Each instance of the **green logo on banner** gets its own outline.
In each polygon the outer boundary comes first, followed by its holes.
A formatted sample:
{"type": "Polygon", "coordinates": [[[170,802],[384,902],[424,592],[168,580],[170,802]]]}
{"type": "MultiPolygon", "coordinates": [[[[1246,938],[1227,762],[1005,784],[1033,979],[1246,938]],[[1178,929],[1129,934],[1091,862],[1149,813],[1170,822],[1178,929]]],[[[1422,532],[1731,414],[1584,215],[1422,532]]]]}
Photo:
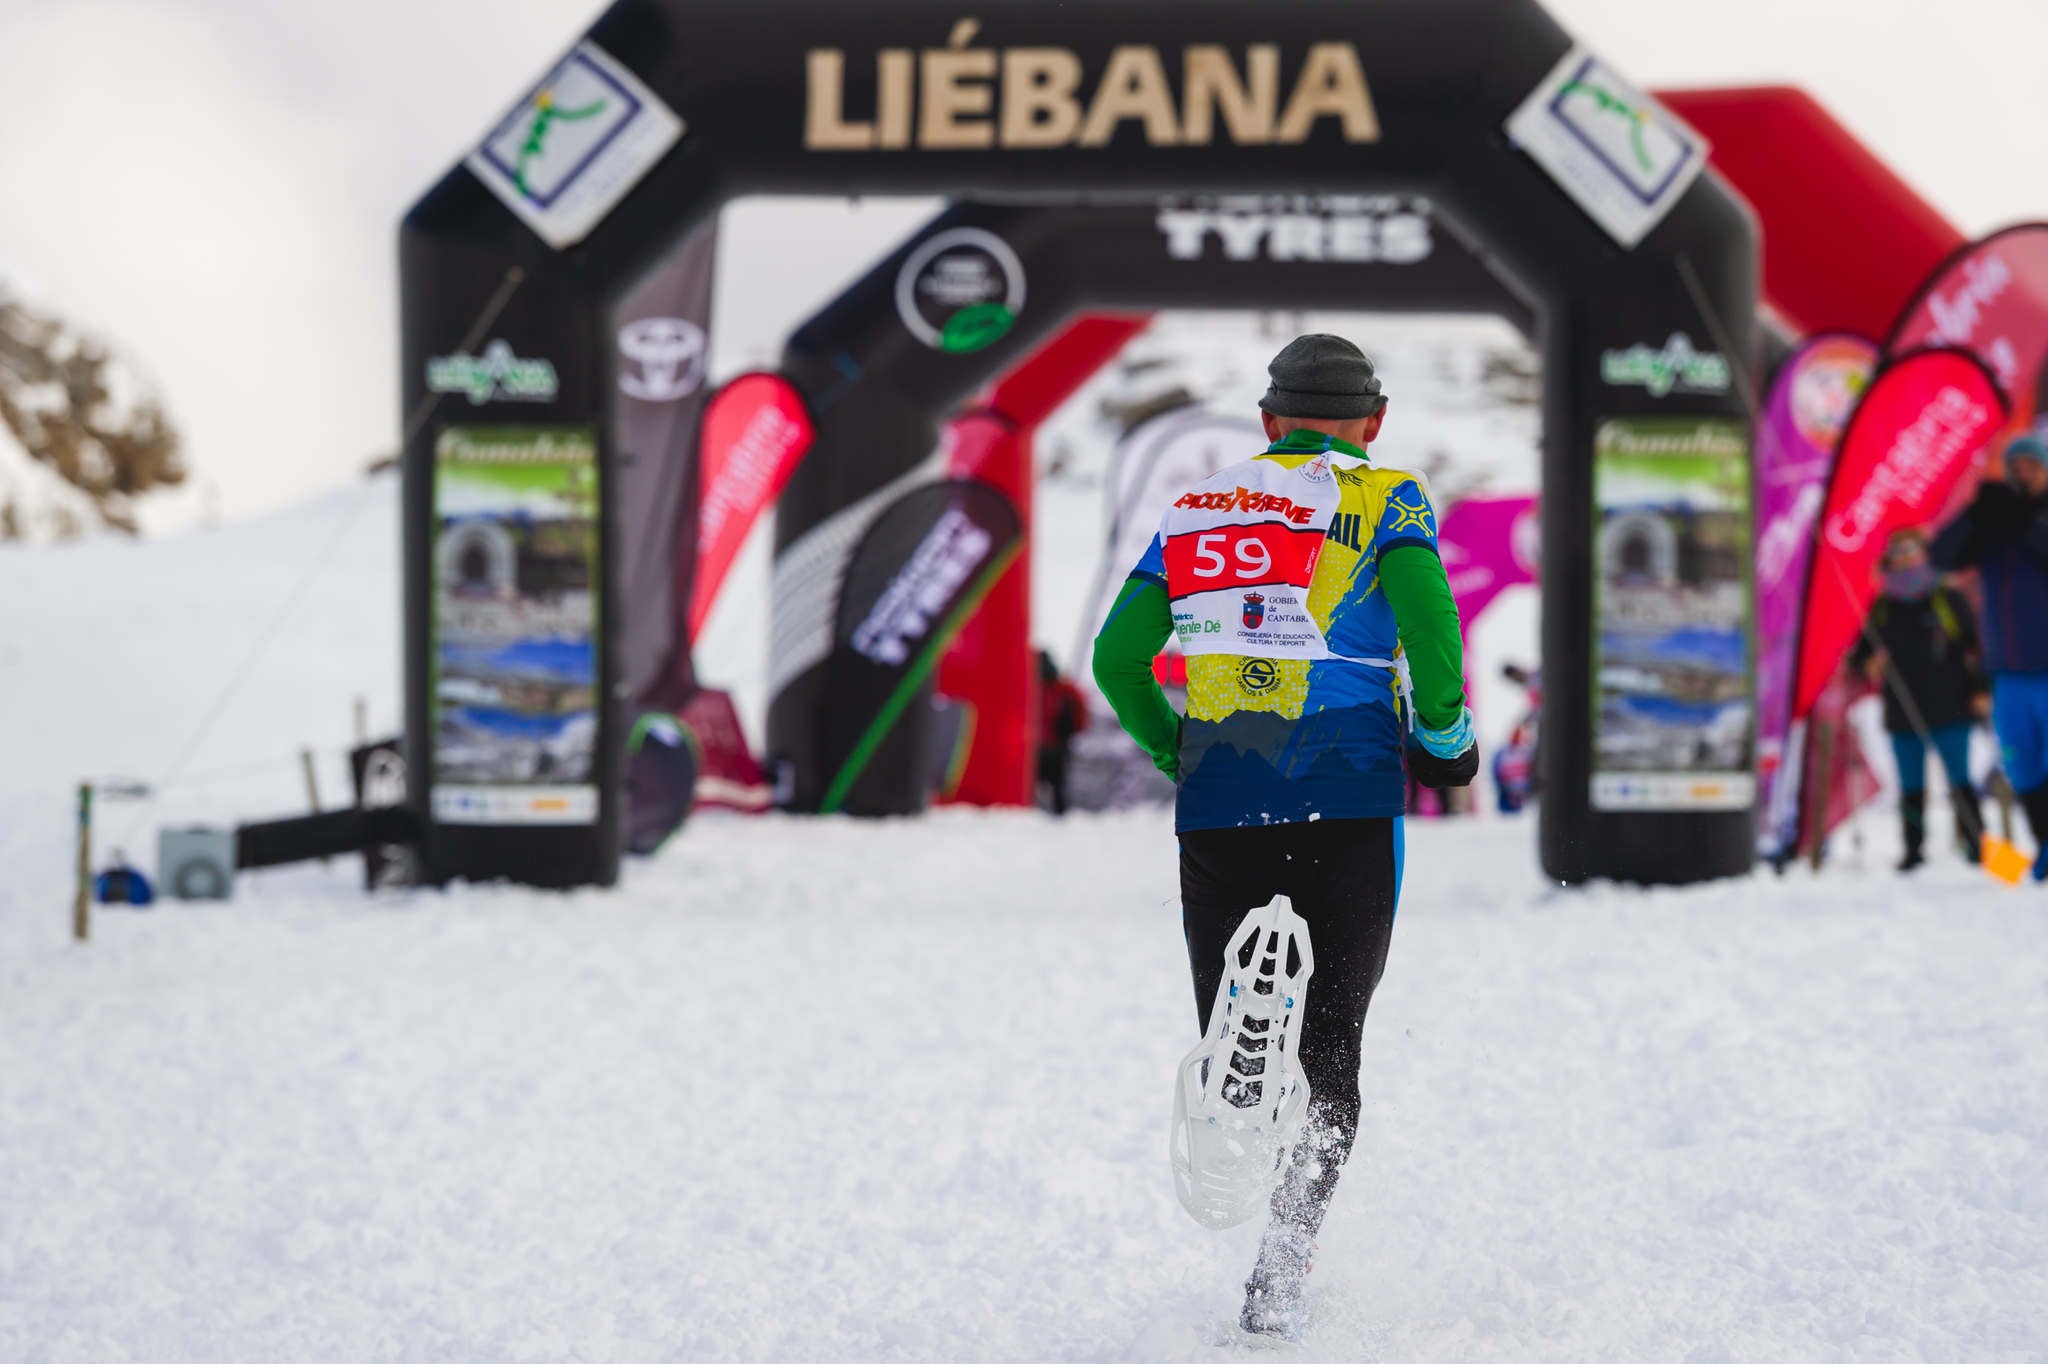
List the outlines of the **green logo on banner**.
{"type": "Polygon", "coordinates": [[[970,306],[957,313],[945,323],[941,330],[941,349],[949,353],[960,354],[976,352],[993,345],[1011,330],[1016,320],[1016,314],[1003,303],[990,302],[970,306]]]}

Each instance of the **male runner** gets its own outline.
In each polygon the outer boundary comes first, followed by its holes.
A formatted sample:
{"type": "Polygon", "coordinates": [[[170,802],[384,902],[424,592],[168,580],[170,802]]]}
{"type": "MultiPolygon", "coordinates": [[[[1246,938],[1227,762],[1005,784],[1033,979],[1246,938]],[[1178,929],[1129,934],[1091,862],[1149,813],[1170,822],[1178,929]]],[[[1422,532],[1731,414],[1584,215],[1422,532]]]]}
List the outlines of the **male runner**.
{"type": "Polygon", "coordinates": [[[1405,791],[1402,750],[1410,722],[1396,660],[1404,656],[1412,681],[1413,734],[1406,760],[1430,787],[1469,784],[1479,764],[1463,687],[1459,618],[1436,547],[1437,521],[1422,485],[1410,474],[1372,468],[1365,448],[1379,435],[1387,403],[1369,360],[1338,336],[1309,335],[1290,343],[1270,365],[1271,387],[1261,402],[1269,449],[1202,482],[1177,502],[1119,595],[1095,642],[1094,675],[1125,729],[1176,783],[1184,928],[1201,1030],[1206,1031],[1228,941],[1246,914],[1284,894],[1308,925],[1317,968],[1308,989],[1298,1058],[1313,1093],[1306,1131],[1273,1203],[1239,1324],[1252,1333],[1295,1339],[1313,1243],[1358,1126],[1362,1023],[1385,964],[1401,874],[1405,791]],[[1188,657],[1188,716],[1177,715],[1154,679],[1151,660],[1176,632],[1188,657]]]}

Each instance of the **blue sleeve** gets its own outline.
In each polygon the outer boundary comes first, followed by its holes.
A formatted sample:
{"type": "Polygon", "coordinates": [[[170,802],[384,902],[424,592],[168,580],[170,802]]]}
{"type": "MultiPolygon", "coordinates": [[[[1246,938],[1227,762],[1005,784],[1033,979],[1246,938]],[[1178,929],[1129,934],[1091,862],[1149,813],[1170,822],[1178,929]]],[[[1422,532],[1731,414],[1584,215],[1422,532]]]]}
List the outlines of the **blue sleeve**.
{"type": "Polygon", "coordinates": [[[1382,555],[1393,549],[1411,545],[1427,549],[1433,555],[1438,554],[1438,531],[1436,514],[1419,482],[1410,477],[1389,490],[1384,510],[1374,533],[1373,546],[1376,555],[1382,555]]]}
{"type": "Polygon", "coordinates": [[[1166,585],[1163,532],[1154,536],[1148,547],[1128,576],[1157,582],[1163,589],[1166,585]]]}

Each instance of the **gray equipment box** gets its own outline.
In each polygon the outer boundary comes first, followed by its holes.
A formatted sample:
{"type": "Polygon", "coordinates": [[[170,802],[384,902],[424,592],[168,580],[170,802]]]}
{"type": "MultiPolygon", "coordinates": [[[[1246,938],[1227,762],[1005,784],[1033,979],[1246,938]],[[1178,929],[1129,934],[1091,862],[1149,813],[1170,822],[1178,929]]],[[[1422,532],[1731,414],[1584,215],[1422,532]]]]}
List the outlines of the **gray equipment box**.
{"type": "Polygon", "coordinates": [[[224,900],[231,899],[236,861],[236,836],[234,830],[198,826],[183,828],[165,828],[159,833],[158,888],[167,897],[184,900],[224,900]]]}

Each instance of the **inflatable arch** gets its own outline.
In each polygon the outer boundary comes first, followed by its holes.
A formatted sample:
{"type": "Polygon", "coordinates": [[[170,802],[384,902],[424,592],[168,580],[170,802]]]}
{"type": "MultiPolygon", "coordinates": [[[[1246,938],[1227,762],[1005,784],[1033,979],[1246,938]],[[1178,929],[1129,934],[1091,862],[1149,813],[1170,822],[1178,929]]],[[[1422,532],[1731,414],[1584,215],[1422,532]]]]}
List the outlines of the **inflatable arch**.
{"type": "MultiPolygon", "coordinates": [[[[1400,197],[1256,197],[1088,208],[962,204],[941,213],[792,336],[781,369],[812,411],[816,431],[801,474],[779,501],[768,756],[788,773],[787,799],[797,809],[816,809],[826,784],[845,764],[847,696],[833,678],[834,639],[814,602],[835,597],[858,531],[879,511],[878,492],[920,471],[988,482],[1008,497],[1028,530],[1033,489],[1028,432],[1072,391],[1048,373],[1027,400],[1016,381],[950,424],[961,403],[1016,366],[1082,307],[1374,308],[1383,312],[1497,313],[1534,340],[1536,314],[1421,202],[1400,197]],[[933,344],[906,344],[919,300],[939,290],[955,291],[964,308],[989,300],[1028,299],[1002,334],[982,346],[936,354],[933,344]]],[[[1029,627],[1029,574],[1023,563],[1003,574],[946,654],[942,690],[973,705],[975,720],[955,796],[974,804],[1032,803],[1035,666],[1029,627]]],[[[927,744],[915,709],[871,761],[844,808],[870,814],[910,812],[924,805],[927,744]]],[[[1120,343],[1130,332],[1111,323],[1097,336],[1120,343]]]]}
{"type": "MultiPolygon", "coordinates": [[[[912,194],[1079,204],[1238,194],[1417,195],[1534,311],[1545,360],[1545,657],[1557,761],[1540,844],[1551,876],[1683,880],[1741,872],[1752,863],[1753,813],[1737,791],[1717,809],[1596,803],[1592,789],[1593,451],[1609,427],[1674,419],[1718,423],[1726,441],[1747,441],[1742,397],[1706,356],[1745,366],[1756,342],[1757,228],[1689,130],[1571,40],[1534,0],[1304,0],[1282,7],[1195,0],[1168,8],[1122,0],[1077,7],[999,0],[963,11],[921,0],[881,8],[723,0],[621,0],[407,216],[400,243],[406,502],[408,758],[427,878],[506,877],[559,886],[615,880],[621,839],[618,606],[604,588],[618,562],[609,395],[616,382],[615,307],[628,290],[724,200],[744,194],[912,194]],[[486,639],[545,638],[548,675],[520,682],[555,724],[541,764],[453,761],[463,716],[439,704],[443,644],[458,627],[486,639]],[[549,568],[500,615],[455,616],[438,598],[433,555],[439,497],[456,484],[528,506],[524,524],[549,568]],[[1689,354],[1703,362],[1675,387],[1657,376],[1689,354]]],[[[1009,318],[1007,297],[936,323],[935,369],[1032,326],[1030,295],[1009,318]]],[[[898,319],[902,346],[928,347],[929,338],[898,319]]],[[[800,479],[793,517],[814,492],[800,479]]]]}
{"type": "MultiPolygon", "coordinates": [[[[1657,96],[1709,137],[1713,163],[1760,213],[1767,244],[1762,374],[1771,371],[1796,334],[1846,325],[1881,336],[1930,268],[1953,250],[1962,236],[1803,91],[1784,87],[1659,92],[1657,96]],[[1854,243],[1844,248],[1842,221],[1859,223],[1854,243]]],[[[1160,205],[1157,230],[1175,259],[1295,263],[1296,283],[1330,307],[1355,294],[1382,311],[1408,311],[1420,296],[1438,291],[1448,312],[1474,303],[1458,283],[1471,266],[1460,243],[1411,216],[1420,206],[1395,203],[1308,204],[1282,197],[1191,206],[1160,205]],[[1322,295],[1304,263],[1338,258],[1353,263],[1340,292],[1322,295]],[[1450,274],[1383,268],[1428,261],[1439,270],[1448,252],[1450,274]]],[[[977,716],[954,796],[971,803],[1026,806],[1033,802],[1030,736],[1035,672],[1028,659],[1029,589],[1020,568],[1002,580],[952,644],[939,673],[938,687],[977,716]]],[[[1004,376],[942,433],[948,472],[991,481],[1029,514],[1034,429],[1148,323],[1149,313],[1124,313],[1079,317],[1004,376]]],[[[1137,280],[1159,267],[1159,250],[1134,232],[1127,254],[1133,276],[1117,281],[1127,297],[1147,291],[1137,280]]],[[[1287,307],[1295,293],[1283,268],[1253,293],[1270,307],[1287,307]]],[[[1102,227],[1065,210],[1083,254],[1105,251],[1102,227]]],[[[836,314],[859,303],[851,296],[834,303],[813,326],[846,327],[836,314]]],[[[1503,286],[1497,309],[1530,333],[1513,296],[1503,286]]],[[[1180,296],[1168,274],[1157,296],[1180,296]]],[[[937,224],[912,240],[944,230],[937,224]]]]}

